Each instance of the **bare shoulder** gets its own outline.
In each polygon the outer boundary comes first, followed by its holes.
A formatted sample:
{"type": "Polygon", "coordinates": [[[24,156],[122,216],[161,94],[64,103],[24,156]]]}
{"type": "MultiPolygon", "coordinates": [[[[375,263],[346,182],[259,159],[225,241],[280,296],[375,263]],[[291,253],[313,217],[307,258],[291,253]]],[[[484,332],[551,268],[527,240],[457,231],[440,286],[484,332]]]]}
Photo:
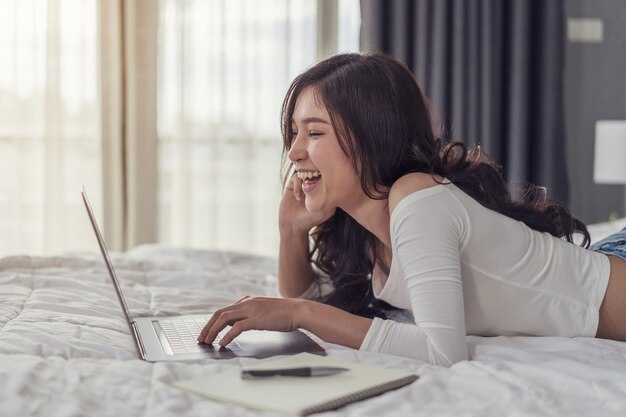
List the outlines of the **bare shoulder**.
{"type": "Polygon", "coordinates": [[[392,186],[389,193],[389,211],[391,214],[400,201],[407,196],[415,192],[438,185],[442,178],[435,176],[435,179],[431,174],[415,172],[407,174],[399,178],[392,186]]]}

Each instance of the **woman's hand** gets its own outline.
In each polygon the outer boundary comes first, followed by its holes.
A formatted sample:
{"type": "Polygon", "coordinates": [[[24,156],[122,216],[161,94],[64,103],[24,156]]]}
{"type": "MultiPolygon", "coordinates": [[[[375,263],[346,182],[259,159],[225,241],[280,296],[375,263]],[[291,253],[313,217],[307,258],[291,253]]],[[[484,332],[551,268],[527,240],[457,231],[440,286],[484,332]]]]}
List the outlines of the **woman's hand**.
{"type": "Polygon", "coordinates": [[[353,348],[359,349],[372,323],[372,319],[359,316],[348,313],[336,307],[304,299],[283,298],[251,297],[245,296],[232,305],[217,310],[201,332],[197,340],[211,345],[219,333],[227,326],[232,326],[230,330],[223,336],[219,344],[225,346],[232,342],[238,335],[247,330],[269,330],[286,332],[296,330],[300,328],[308,331],[325,341],[353,348]]]}
{"type": "Polygon", "coordinates": [[[302,180],[295,175],[293,176],[286,185],[280,205],[279,210],[279,223],[281,230],[286,230],[294,232],[301,232],[308,233],[311,228],[324,222],[334,215],[336,208],[330,208],[317,212],[311,212],[306,209],[305,204],[305,195],[302,189],[302,180]]]}
{"type": "Polygon", "coordinates": [[[296,330],[298,326],[296,314],[297,306],[306,300],[282,298],[254,297],[245,296],[233,304],[216,311],[201,332],[197,340],[211,345],[219,333],[227,326],[231,326],[231,328],[218,343],[222,346],[226,346],[245,330],[269,330],[287,332],[296,330]]]}

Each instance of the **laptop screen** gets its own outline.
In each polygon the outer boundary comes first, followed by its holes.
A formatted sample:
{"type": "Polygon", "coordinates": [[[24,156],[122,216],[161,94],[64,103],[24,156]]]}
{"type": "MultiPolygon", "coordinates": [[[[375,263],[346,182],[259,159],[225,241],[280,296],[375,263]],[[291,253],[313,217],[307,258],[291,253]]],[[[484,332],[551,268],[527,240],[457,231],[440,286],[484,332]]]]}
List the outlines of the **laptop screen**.
{"type": "Polygon", "coordinates": [[[83,185],[81,194],[94,231],[102,254],[114,286],[123,311],[129,324],[134,322],[131,316],[125,300],[118,280],[107,250],[106,245],[102,236],[89,202],[84,186],[83,185]]]}

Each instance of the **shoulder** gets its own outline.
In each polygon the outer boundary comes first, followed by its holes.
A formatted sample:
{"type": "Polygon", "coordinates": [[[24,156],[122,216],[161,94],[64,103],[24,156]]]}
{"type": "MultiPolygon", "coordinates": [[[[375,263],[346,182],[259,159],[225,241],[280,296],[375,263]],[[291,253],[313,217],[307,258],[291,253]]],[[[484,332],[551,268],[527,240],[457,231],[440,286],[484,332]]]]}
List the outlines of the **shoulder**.
{"type": "Polygon", "coordinates": [[[399,202],[407,196],[415,192],[425,189],[433,187],[440,184],[442,178],[437,176],[433,177],[433,175],[425,173],[416,172],[407,174],[399,178],[392,186],[389,193],[389,211],[391,214],[399,202]]]}

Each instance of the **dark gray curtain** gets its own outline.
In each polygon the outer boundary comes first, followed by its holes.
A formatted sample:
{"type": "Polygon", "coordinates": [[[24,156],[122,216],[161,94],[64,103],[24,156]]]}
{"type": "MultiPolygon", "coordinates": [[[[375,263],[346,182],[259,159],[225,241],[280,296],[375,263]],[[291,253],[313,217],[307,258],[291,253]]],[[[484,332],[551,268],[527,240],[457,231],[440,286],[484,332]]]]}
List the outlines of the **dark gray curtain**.
{"type": "Polygon", "coordinates": [[[568,189],[565,164],[562,86],[564,39],[564,13],[562,0],[361,0],[361,50],[366,51],[386,51],[405,63],[413,72],[430,100],[436,115],[455,139],[471,145],[477,143],[492,157],[502,165],[505,178],[513,184],[528,182],[547,187],[549,198],[567,201],[568,189]]]}

